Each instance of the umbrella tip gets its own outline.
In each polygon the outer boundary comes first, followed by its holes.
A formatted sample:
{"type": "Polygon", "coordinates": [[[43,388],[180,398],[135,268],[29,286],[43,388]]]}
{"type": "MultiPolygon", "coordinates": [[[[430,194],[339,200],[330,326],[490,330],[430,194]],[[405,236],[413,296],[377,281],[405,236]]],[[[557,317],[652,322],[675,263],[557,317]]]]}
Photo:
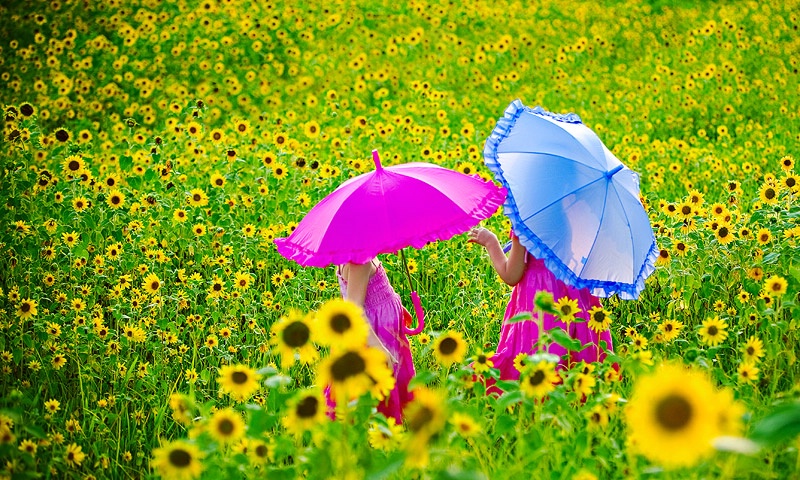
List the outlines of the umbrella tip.
{"type": "Polygon", "coordinates": [[[382,167],[380,161],[380,159],[377,148],[372,150],[372,155],[374,163],[375,163],[376,169],[381,169],[382,167]]]}

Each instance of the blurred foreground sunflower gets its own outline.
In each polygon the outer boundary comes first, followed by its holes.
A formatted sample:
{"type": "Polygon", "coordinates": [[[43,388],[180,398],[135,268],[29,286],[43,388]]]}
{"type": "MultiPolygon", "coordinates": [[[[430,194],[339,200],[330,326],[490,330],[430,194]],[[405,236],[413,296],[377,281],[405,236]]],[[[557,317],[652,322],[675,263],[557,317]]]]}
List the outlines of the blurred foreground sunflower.
{"type": "Polygon", "coordinates": [[[717,397],[714,387],[708,378],[700,372],[676,364],[666,364],[659,367],[653,374],[639,378],[634,387],[631,399],[625,410],[629,436],[635,450],[650,460],[666,467],[692,466],[713,452],[712,440],[721,433],[719,419],[719,407],[715,401],[717,397]]]}

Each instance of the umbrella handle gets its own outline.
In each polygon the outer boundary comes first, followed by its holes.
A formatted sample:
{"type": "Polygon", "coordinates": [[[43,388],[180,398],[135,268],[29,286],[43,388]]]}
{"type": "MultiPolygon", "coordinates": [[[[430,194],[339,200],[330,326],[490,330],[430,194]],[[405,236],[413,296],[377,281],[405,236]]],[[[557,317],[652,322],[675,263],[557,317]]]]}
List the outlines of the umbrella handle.
{"type": "Polygon", "coordinates": [[[417,319],[418,324],[416,328],[410,329],[404,325],[402,326],[403,330],[406,335],[415,335],[421,333],[425,326],[424,317],[424,311],[422,307],[420,298],[416,291],[411,291],[411,297],[417,319]]]}

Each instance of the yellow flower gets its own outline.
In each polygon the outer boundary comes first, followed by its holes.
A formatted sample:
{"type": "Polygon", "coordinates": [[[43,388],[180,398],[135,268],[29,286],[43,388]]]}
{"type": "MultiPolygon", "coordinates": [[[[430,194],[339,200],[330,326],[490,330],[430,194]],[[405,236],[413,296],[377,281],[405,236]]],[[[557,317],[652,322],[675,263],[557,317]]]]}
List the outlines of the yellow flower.
{"type": "Polygon", "coordinates": [[[733,241],[735,238],[732,226],[726,223],[720,223],[715,231],[715,238],[722,244],[726,245],[733,241]]]}
{"type": "Polygon", "coordinates": [[[541,361],[536,364],[528,366],[522,371],[519,382],[521,391],[528,397],[539,398],[543,397],[553,391],[557,382],[559,381],[559,376],[555,373],[555,364],[545,361],[541,361]]]}
{"type": "Polygon", "coordinates": [[[351,399],[357,398],[368,392],[372,393],[378,400],[382,400],[386,393],[385,389],[391,390],[394,385],[394,379],[391,370],[386,363],[386,358],[383,352],[375,348],[363,346],[358,348],[340,349],[333,351],[329,357],[320,362],[317,369],[317,385],[331,385],[331,389],[337,402],[345,402],[351,399]],[[379,391],[374,390],[377,386],[379,391]]]}
{"type": "Polygon", "coordinates": [[[178,440],[166,444],[153,450],[153,459],[151,464],[158,474],[165,479],[184,480],[190,480],[200,477],[204,469],[202,462],[203,454],[199,448],[193,444],[183,440],[178,440]]]}
{"type": "Polygon", "coordinates": [[[245,429],[245,423],[239,413],[230,408],[225,408],[215,412],[208,423],[208,431],[213,438],[224,443],[229,443],[239,439],[244,435],[245,429]]]}
{"type": "Polygon", "coordinates": [[[563,323],[568,323],[574,320],[576,314],[581,313],[581,309],[578,307],[578,303],[576,299],[569,298],[568,296],[564,296],[557,301],[554,306],[556,313],[563,323]]]}
{"type": "Polygon", "coordinates": [[[106,202],[112,209],[119,209],[124,207],[125,201],[125,196],[122,192],[117,189],[115,189],[109,192],[107,197],[106,202]]]}
{"type": "Polygon", "coordinates": [[[779,192],[776,186],[775,186],[766,183],[760,187],[759,193],[759,197],[761,201],[769,205],[773,205],[777,203],[778,199],[779,192]]]}
{"type": "Polygon", "coordinates": [[[45,410],[49,413],[55,413],[60,410],[60,403],[59,401],[54,399],[50,399],[44,403],[45,410]]]}
{"type": "Polygon", "coordinates": [[[260,388],[260,375],[256,373],[253,369],[245,365],[237,364],[239,365],[225,365],[219,369],[219,376],[217,380],[220,386],[221,391],[228,394],[235,399],[241,401],[245,401],[260,388]]]}
{"type": "Polygon", "coordinates": [[[423,387],[414,390],[414,399],[404,408],[404,416],[409,434],[407,438],[405,448],[407,453],[406,462],[412,466],[423,467],[428,464],[429,452],[428,443],[431,437],[442,430],[447,420],[447,413],[443,395],[436,391],[423,387]]]}
{"type": "Polygon", "coordinates": [[[142,289],[149,294],[154,295],[159,291],[162,285],[161,280],[153,272],[143,279],[142,289]]]}
{"type": "Polygon", "coordinates": [[[274,335],[269,342],[276,345],[281,356],[281,366],[286,369],[295,363],[295,353],[298,353],[300,362],[308,364],[317,360],[318,356],[317,348],[313,344],[314,333],[313,329],[315,325],[313,321],[314,314],[310,313],[304,317],[298,310],[290,310],[288,314],[275,323],[271,329],[274,335]]]}
{"type": "Polygon", "coordinates": [[[456,412],[450,417],[449,421],[454,427],[458,434],[464,437],[471,437],[481,433],[482,429],[481,425],[472,417],[466,414],[456,412]]]}
{"type": "Polygon", "coordinates": [[[758,376],[760,369],[753,363],[745,361],[741,363],[737,369],[738,377],[740,383],[751,383],[758,380],[758,376]]]}
{"type": "Polygon", "coordinates": [[[702,343],[703,343],[712,347],[717,346],[727,338],[727,323],[717,317],[713,317],[705,320],[702,324],[699,333],[702,343]]]}
{"type": "Polygon", "coordinates": [[[287,415],[283,417],[282,422],[288,431],[294,434],[299,435],[319,424],[323,423],[327,419],[326,412],[326,400],[317,390],[305,390],[296,395],[289,403],[287,415]]]}
{"type": "Polygon", "coordinates": [[[764,281],[764,292],[771,296],[776,297],[780,297],[786,293],[787,291],[788,284],[787,280],[782,277],[777,275],[773,275],[764,281]]]}
{"type": "Polygon", "coordinates": [[[754,336],[751,336],[746,343],[743,350],[744,352],[746,362],[756,363],[760,358],[764,356],[764,346],[762,341],[758,338],[754,336]]]}
{"type": "Polygon", "coordinates": [[[494,366],[493,361],[490,359],[491,355],[487,355],[482,349],[478,349],[476,355],[474,356],[472,365],[474,370],[478,373],[482,373],[486,372],[494,366]]]}
{"type": "Polygon", "coordinates": [[[649,459],[666,467],[691,466],[713,452],[712,440],[719,434],[718,407],[715,402],[716,393],[710,380],[703,374],[677,365],[667,364],[661,366],[652,374],[639,378],[634,386],[631,399],[625,410],[629,436],[636,446],[636,450],[649,459]]]}
{"type": "Polygon", "coordinates": [[[27,298],[19,302],[16,313],[20,320],[26,320],[36,316],[38,312],[37,307],[37,301],[27,298]]]}
{"type": "Polygon", "coordinates": [[[82,447],[74,443],[73,443],[66,447],[65,460],[70,466],[75,467],[80,467],[86,455],[82,451],[82,447]]]}
{"type": "Polygon", "coordinates": [[[595,306],[589,310],[589,319],[587,325],[590,329],[597,333],[600,333],[606,330],[608,330],[612,322],[612,318],[609,313],[601,306],[595,306]]]}
{"type": "Polygon", "coordinates": [[[678,337],[682,328],[683,328],[683,324],[679,321],[670,319],[671,320],[665,320],[659,324],[658,328],[661,332],[663,341],[668,342],[678,337]]]}
{"type": "Polygon", "coordinates": [[[368,328],[363,311],[359,306],[352,302],[344,299],[337,298],[328,301],[319,308],[316,314],[315,324],[318,334],[319,341],[327,345],[344,348],[365,345],[368,334],[368,328]]]}
{"type": "Polygon", "coordinates": [[[433,349],[436,360],[443,366],[448,367],[455,363],[460,363],[465,357],[467,349],[467,345],[460,332],[450,331],[439,336],[434,343],[433,349]]]}
{"type": "Polygon", "coordinates": [[[393,417],[386,417],[380,416],[371,422],[368,432],[368,437],[370,445],[374,448],[386,451],[393,450],[404,438],[403,426],[397,424],[393,417]]]}

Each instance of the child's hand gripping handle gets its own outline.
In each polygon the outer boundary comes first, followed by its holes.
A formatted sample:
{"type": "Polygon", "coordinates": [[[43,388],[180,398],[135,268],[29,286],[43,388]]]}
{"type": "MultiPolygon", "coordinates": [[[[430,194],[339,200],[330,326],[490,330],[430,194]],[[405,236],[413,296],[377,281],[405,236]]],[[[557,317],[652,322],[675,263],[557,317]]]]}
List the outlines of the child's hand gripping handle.
{"type": "Polygon", "coordinates": [[[403,330],[406,335],[415,335],[421,333],[424,328],[425,324],[424,319],[424,311],[422,307],[420,298],[416,291],[411,291],[411,297],[414,308],[415,314],[417,318],[417,328],[410,329],[405,325],[402,326],[403,330]]]}

